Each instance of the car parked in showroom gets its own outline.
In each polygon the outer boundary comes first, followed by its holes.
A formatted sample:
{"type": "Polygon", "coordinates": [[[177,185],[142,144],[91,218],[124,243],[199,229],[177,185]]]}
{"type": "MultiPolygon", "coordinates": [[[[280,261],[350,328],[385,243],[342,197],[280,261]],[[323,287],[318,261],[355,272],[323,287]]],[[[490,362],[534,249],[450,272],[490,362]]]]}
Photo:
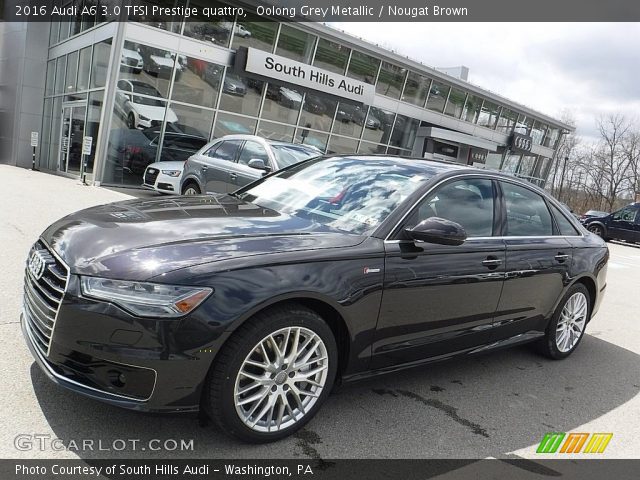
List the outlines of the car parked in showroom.
{"type": "Polygon", "coordinates": [[[584,221],[590,218],[599,217],[605,217],[609,215],[609,212],[602,211],[598,210],[589,210],[583,214],[578,217],[582,224],[584,221]]]}
{"type": "MultiPolygon", "coordinates": [[[[247,86],[241,77],[231,72],[227,72],[224,79],[223,84],[223,93],[239,96],[244,96],[247,92],[247,86]]],[[[215,81],[219,81],[219,78],[216,78],[216,74],[212,76],[208,75],[205,79],[211,83],[215,81]]]]}
{"type": "Polygon", "coordinates": [[[163,145],[158,162],[148,164],[144,170],[142,187],[154,190],[161,194],[180,194],[180,185],[185,163],[189,156],[196,152],[207,143],[207,139],[198,134],[194,135],[190,135],[182,133],[166,131],[163,140],[163,145]]]}
{"type": "Polygon", "coordinates": [[[139,128],[141,129],[159,126],[164,119],[169,123],[177,122],[178,118],[174,111],[170,108],[166,108],[165,103],[152,97],[162,97],[162,95],[152,86],[143,81],[127,79],[122,79],[117,82],[117,86],[115,102],[115,109],[126,121],[128,128],[133,129],[139,128]]]}
{"type": "Polygon", "coordinates": [[[175,82],[180,79],[187,58],[183,54],[178,58],[178,62],[176,62],[175,54],[172,54],[164,50],[144,45],[140,45],[138,50],[143,59],[143,71],[151,75],[166,79],[171,79],[172,73],[175,65],[175,82]]]}
{"type": "Polygon", "coordinates": [[[640,203],[633,203],[612,213],[599,217],[597,216],[589,218],[583,221],[583,225],[591,232],[606,240],[614,239],[630,242],[640,242],[640,203]]]}
{"type": "MultiPolygon", "coordinates": [[[[159,127],[142,130],[115,129],[110,132],[110,139],[107,152],[107,162],[112,164],[112,169],[136,176],[142,181],[142,176],[147,166],[155,162],[160,140],[161,131],[159,127]]],[[[167,124],[164,138],[163,147],[160,152],[159,161],[178,161],[183,163],[191,155],[207,143],[207,139],[201,132],[183,125],[167,124]]]]}
{"type": "Polygon", "coordinates": [[[222,193],[231,192],[256,180],[269,173],[301,161],[321,155],[321,151],[315,147],[308,145],[295,144],[272,140],[253,135],[225,135],[208,144],[188,159],[181,180],[181,193],[187,195],[195,195],[203,193],[222,193]]]}
{"type": "MultiPolygon", "coordinates": [[[[551,196],[527,182],[495,172],[418,159],[353,155],[320,157],[292,165],[231,194],[175,197],[170,201],[137,199],[89,208],[60,219],[44,231],[29,254],[25,275],[22,327],[28,345],[39,366],[54,383],[95,399],[134,410],[183,412],[203,409],[223,431],[246,441],[263,442],[280,439],[303,427],[318,411],[335,384],[531,341],[551,359],[564,359],[577,349],[604,295],[609,252],[603,240],[583,229],[551,196]]],[[[547,379],[562,386],[565,379],[547,379]]]]}
{"type": "Polygon", "coordinates": [[[139,74],[143,70],[144,64],[142,57],[138,51],[125,48],[122,49],[120,67],[122,71],[128,69],[134,72],[139,74]]]}

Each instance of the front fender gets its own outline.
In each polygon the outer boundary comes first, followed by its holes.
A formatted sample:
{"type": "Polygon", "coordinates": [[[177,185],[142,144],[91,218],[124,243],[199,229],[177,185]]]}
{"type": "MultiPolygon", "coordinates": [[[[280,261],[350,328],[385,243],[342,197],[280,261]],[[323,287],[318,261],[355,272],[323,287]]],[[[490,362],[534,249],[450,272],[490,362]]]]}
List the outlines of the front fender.
{"type": "MultiPolygon", "coordinates": [[[[276,263],[275,259],[267,264],[205,274],[203,270],[210,269],[211,265],[200,265],[184,270],[171,272],[163,276],[163,282],[210,286],[214,289],[213,295],[198,309],[200,318],[205,319],[206,325],[184,325],[187,329],[208,328],[229,333],[235,332],[238,327],[261,311],[283,301],[310,300],[321,302],[336,311],[342,318],[350,339],[349,357],[344,374],[363,371],[368,367],[373,339],[381,303],[384,268],[382,251],[375,256],[356,254],[345,258],[337,259],[334,252],[314,250],[314,261],[308,260],[309,252],[298,252],[308,258],[304,261],[292,261],[288,263],[276,263]],[[367,267],[375,267],[377,273],[367,273],[367,267]]],[[[295,257],[293,252],[288,256],[295,257]]]]}
{"type": "Polygon", "coordinates": [[[201,192],[204,194],[205,192],[204,188],[199,179],[199,178],[192,174],[190,174],[182,179],[181,178],[180,185],[180,194],[182,194],[182,191],[185,184],[190,181],[194,181],[198,186],[201,192]]]}

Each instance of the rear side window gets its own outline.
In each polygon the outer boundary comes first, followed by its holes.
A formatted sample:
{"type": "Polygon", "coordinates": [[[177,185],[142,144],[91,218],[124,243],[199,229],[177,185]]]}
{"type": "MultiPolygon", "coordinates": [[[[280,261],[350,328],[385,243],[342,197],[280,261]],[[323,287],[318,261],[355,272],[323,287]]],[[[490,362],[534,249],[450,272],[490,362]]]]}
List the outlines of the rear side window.
{"type": "Polygon", "coordinates": [[[501,182],[503,192],[506,206],[507,222],[507,236],[549,236],[553,235],[553,225],[551,215],[543,198],[536,193],[523,187],[506,182],[501,182]]]}
{"type": "Polygon", "coordinates": [[[204,153],[205,156],[208,156],[213,158],[215,155],[215,151],[221,146],[222,142],[218,142],[220,143],[217,143],[212,146],[207,150],[204,153]]]}
{"type": "Polygon", "coordinates": [[[566,217],[561,211],[552,204],[550,204],[550,208],[556,221],[559,231],[560,235],[567,236],[575,236],[580,234],[577,230],[566,217]]]}
{"type": "Polygon", "coordinates": [[[230,161],[234,161],[237,153],[240,147],[241,141],[237,140],[227,140],[229,141],[224,141],[217,147],[215,151],[211,153],[207,152],[207,155],[213,158],[230,161]]]}

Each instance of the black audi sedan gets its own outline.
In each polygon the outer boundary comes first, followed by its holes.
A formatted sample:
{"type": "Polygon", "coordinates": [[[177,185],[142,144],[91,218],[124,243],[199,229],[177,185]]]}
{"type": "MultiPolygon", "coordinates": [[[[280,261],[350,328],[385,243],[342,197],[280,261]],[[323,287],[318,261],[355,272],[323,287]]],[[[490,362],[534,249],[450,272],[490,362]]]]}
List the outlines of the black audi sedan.
{"type": "Polygon", "coordinates": [[[583,221],[584,226],[591,232],[601,237],[606,240],[614,239],[629,242],[640,242],[640,203],[632,203],[610,214],[604,213],[600,216],[594,216],[583,221]]]}
{"type": "Polygon", "coordinates": [[[582,228],[553,198],[531,184],[498,173],[431,161],[375,156],[329,156],[309,160],[271,174],[231,194],[127,201],[90,208],[60,219],[45,230],[29,254],[25,275],[22,329],[36,361],[53,382],[87,396],[130,409],[150,411],[194,411],[202,408],[222,430],[248,442],[272,441],[293,433],[313,417],[337,382],[342,382],[530,341],[550,359],[564,359],[577,348],[605,292],[608,250],[603,240],[582,228]]]}

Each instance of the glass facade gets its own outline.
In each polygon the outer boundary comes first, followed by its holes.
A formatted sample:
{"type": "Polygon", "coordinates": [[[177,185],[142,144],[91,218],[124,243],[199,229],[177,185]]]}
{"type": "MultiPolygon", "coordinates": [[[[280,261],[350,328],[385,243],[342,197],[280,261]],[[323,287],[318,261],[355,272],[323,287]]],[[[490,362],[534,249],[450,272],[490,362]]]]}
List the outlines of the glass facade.
{"type": "MultiPolygon", "coordinates": [[[[167,21],[150,17],[139,23],[152,34],[158,31],[173,35],[175,42],[162,43],[165,49],[126,37],[121,50],[112,56],[111,39],[87,46],[50,60],[47,67],[42,142],[48,168],[69,173],[70,148],[78,141],[63,133],[74,129],[94,138],[94,150],[85,160],[90,174],[95,162],[95,140],[99,134],[101,118],[109,124],[108,139],[100,180],[105,183],[139,186],[145,166],[156,161],[175,160],[194,152],[210,139],[229,134],[256,134],[267,138],[313,145],[325,152],[410,155],[420,151],[424,137],[417,139],[421,120],[401,113],[400,108],[390,110],[373,105],[408,104],[432,115],[452,118],[508,135],[515,131],[532,135],[535,145],[554,149],[560,136],[560,129],[466,88],[455,81],[407,68],[372,54],[310,31],[305,26],[268,21],[249,12],[245,18],[224,17],[206,22],[167,21]],[[372,105],[358,104],[316,91],[242,75],[226,62],[216,63],[207,48],[223,49],[232,56],[240,46],[256,48],[374,85],[376,94],[389,100],[372,105]],[[116,64],[113,111],[104,118],[103,105],[112,61],[116,64]],[[188,55],[179,50],[180,40],[193,43],[188,55]]],[[[491,153],[487,168],[496,163],[503,169],[523,177],[544,178],[550,167],[550,157],[534,155],[522,157],[502,148],[501,153],[491,153]]],[[[101,24],[102,20],[96,17],[52,25],[49,44],[55,45],[101,24]]],[[[166,7],[191,5],[196,7],[213,6],[209,0],[148,0],[166,7]]],[[[455,148],[461,155],[468,150],[455,148]]]]}
{"type": "MultiPolygon", "coordinates": [[[[96,141],[99,132],[107,70],[109,65],[111,52],[111,39],[101,42],[61,56],[48,62],[45,85],[45,95],[41,134],[40,164],[42,168],[70,175],[92,174],[95,161],[96,141]],[[91,153],[87,155],[82,154],[81,146],[84,136],[93,137],[91,153]]],[[[57,43],[71,34],[76,35],[95,25],[95,21],[82,17],[77,21],[63,24],[65,37],[61,36],[61,25],[51,24],[50,43],[57,43]]]]}

